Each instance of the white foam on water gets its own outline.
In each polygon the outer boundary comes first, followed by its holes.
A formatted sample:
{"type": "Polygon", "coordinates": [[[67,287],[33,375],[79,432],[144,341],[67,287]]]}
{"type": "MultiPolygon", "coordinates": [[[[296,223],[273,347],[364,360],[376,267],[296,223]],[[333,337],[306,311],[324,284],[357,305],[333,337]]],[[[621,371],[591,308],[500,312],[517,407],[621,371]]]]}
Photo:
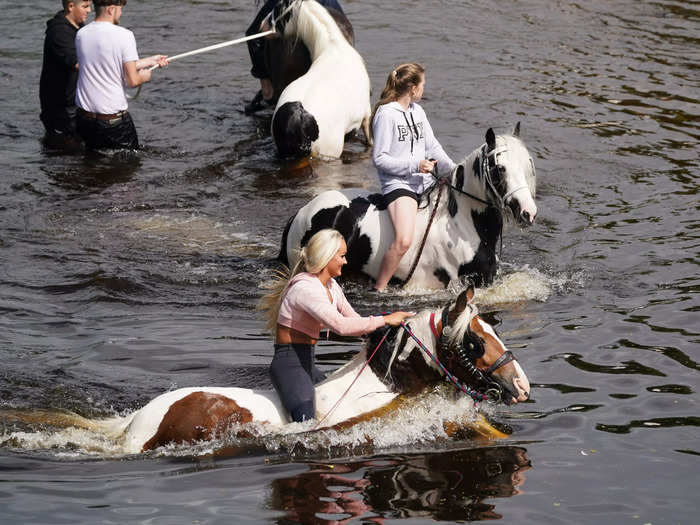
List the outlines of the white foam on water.
{"type": "Polygon", "coordinates": [[[58,457],[63,458],[106,457],[116,457],[124,455],[123,446],[115,439],[99,431],[74,427],[69,427],[64,429],[54,430],[43,430],[31,432],[23,431],[0,435],[0,447],[29,451],[51,451],[58,457]]]}
{"type": "MultiPolygon", "coordinates": [[[[563,275],[555,276],[550,276],[535,268],[528,265],[516,266],[509,264],[503,264],[492,284],[486,287],[475,289],[475,303],[487,306],[532,301],[546,301],[552,294],[561,289],[572,279],[563,275]]],[[[423,302],[427,299],[436,304],[445,303],[454,299],[468,284],[465,279],[453,279],[446,289],[435,290],[412,286],[399,288],[389,287],[386,293],[390,296],[402,297],[406,299],[405,303],[423,302]]]]}
{"type": "MultiPolygon", "coordinates": [[[[325,428],[314,430],[317,421],[289,424],[281,426],[259,423],[232,426],[225,434],[209,441],[190,444],[170,444],[147,454],[154,456],[196,456],[209,455],[222,448],[231,447],[262,449],[268,453],[293,453],[298,446],[315,454],[325,454],[330,448],[345,449],[351,452],[353,448],[370,446],[374,450],[391,447],[398,447],[449,439],[444,429],[444,423],[450,423],[466,429],[477,417],[478,413],[471,399],[462,395],[455,396],[448,385],[444,384],[421,396],[404,399],[395,410],[340,430],[325,428]],[[239,431],[244,431],[250,437],[238,438],[239,431]]],[[[85,420],[94,428],[79,428],[74,426],[58,429],[42,429],[34,431],[19,431],[0,434],[0,446],[13,450],[48,452],[56,457],[67,459],[78,459],[86,457],[118,458],[127,455],[122,442],[122,435],[116,436],[114,432],[126,418],[116,417],[105,420],[85,420]]]]}
{"type": "Polygon", "coordinates": [[[476,290],[475,300],[477,304],[489,306],[499,304],[516,303],[526,301],[546,301],[555,289],[563,285],[563,278],[553,278],[544,274],[535,268],[526,265],[512,271],[501,272],[490,286],[476,290]]]}
{"type": "Polygon", "coordinates": [[[147,244],[155,243],[165,247],[169,247],[179,253],[194,252],[218,255],[265,256],[276,250],[277,246],[271,246],[268,238],[261,238],[245,231],[240,231],[241,225],[234,222],[226,223],[195,214],[184,216],[173,216],[165,214],[153,214],[122,217],[114,219],[110,226],[118,232],[129,232],[125,234],[131,241],[147,244]]]}

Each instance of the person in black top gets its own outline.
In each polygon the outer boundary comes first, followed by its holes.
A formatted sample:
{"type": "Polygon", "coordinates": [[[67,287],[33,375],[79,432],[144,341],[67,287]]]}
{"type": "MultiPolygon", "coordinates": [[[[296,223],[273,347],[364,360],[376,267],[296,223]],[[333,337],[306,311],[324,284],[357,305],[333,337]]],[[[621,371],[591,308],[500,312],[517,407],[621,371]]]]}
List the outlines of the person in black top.
{"type": "Polygon", "coordinates": [[[46,129],[48,140],[55,145],[65,145],[78,140],[76,133],[76,112],[75,97],[78,74],[78,67],[75,43],[76,33],[87,19],[91,9],[89,0],[62,0],[63,9],[47,22],[46,34],[44,44],[43,64],[40,81],[40,97],[41,111],[40,118],[46,129]]]}

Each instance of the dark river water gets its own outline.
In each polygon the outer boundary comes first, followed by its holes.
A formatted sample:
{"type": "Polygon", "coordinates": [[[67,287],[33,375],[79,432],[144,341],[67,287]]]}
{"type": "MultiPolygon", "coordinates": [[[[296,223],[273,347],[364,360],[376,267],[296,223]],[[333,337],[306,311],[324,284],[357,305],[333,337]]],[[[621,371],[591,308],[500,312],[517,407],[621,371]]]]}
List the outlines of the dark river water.
{"type": "MultiPolygon", "coordinates": [[[[241,456],[235,440],[163,449],[144,455],[126,455],[106,436],[60,423],[60,413],[100,418],[129,413],[166,389],[202,385],[269,386],[270,341],[254,308],[271,269],[286,219],[320,190],[345,187],[378,188],[368,149],[359,141],[348,142],[343,159],[301,167],[277,160],[269,132],[270,112],[245,117],[241,109],[257,90],[244,45],[184,59],[159,72],[130,105],[144,149],[136,155],[58,154],[42,146],[38,90],[45,22],[59,8],[59,2],[2,2],[0,236],[0,522],[5,523],[421,523],[500,519],[507,523],[697,524],[700,458],[699,342],[700,2],[667,0],[394,2],[346,0],[344,4],[370,75],[375,101],[389,72],[398,62],[419,61],[428,68],[424,107],[447,153],[459,160],[481,144],[488,126],[506,132],[518,121],[538,169],[537,222],[528,231],[512,226],[504,233],[501,271],[495,285],[478,293],[477,302],[518,357],[532,384],[532,401],[512,407],[486,408],[489,419],[511,434],[502,441],[448,439],[430,417],[454,403],[436,393],[380,423],[321,437],[270,436],[241,456]]],[[[178,53],[241,36],[255,13],[253,1],[131,0],[121,22],[135,32],[140,54],[178,53]]],[[[393,292],[378,299],[365,297],[363,284],[344,283],[349,299],[362,313],[444,304],[455,292],[393,292]]],[[[320,344],[319,363],[324,370],[336,369],[360,348],[359,338],[320,344]]]]}

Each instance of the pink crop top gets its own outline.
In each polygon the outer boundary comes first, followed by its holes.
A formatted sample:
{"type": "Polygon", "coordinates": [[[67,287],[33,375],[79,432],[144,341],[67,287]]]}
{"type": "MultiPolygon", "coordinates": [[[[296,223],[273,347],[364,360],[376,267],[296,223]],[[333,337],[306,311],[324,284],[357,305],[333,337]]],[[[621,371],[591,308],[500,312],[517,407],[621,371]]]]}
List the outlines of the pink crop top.
{"type": "Polygon", "coordinates": [[[369,333],[385,324],[383,316],[360,317],[349,304],[341,288],[333,279],[329,279],[328,288],[333,299],[331,304],[326,288],[315,275],[303,272],[293,277],[284,293],[284,297],[280,306],[277,323],[283,326],[297,330],[317,339],[321,330],[326,328],[337,334],[353,336],[369,333]]]}

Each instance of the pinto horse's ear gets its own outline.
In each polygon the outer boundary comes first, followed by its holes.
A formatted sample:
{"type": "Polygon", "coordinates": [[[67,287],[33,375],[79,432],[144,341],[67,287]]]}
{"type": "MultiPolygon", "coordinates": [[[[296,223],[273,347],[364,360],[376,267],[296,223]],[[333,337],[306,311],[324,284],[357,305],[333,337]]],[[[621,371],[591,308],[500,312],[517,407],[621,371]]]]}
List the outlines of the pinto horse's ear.
{"type": "Polygon", "coordinates": [[[472,284],[470,284],[467,289],[461,292],[458,296],[455,308],[455,313],[459,314],[465,310],[469,303],[473,302],[474,296],[474,288],[472,284]]]}
{"type": "Polygon", "coordinates": [[[486,137],[485,135],[488,151],[495,149],[496,143],[496,139],[495,134],[492,128],[489,128],[486,133],[486,137]]]}
{"type": "Polygon", "coordinates": [[[515,126],[513,130],[512,135],[515,137],[520,137],[520,121],[518,121],[515,126]]]}

